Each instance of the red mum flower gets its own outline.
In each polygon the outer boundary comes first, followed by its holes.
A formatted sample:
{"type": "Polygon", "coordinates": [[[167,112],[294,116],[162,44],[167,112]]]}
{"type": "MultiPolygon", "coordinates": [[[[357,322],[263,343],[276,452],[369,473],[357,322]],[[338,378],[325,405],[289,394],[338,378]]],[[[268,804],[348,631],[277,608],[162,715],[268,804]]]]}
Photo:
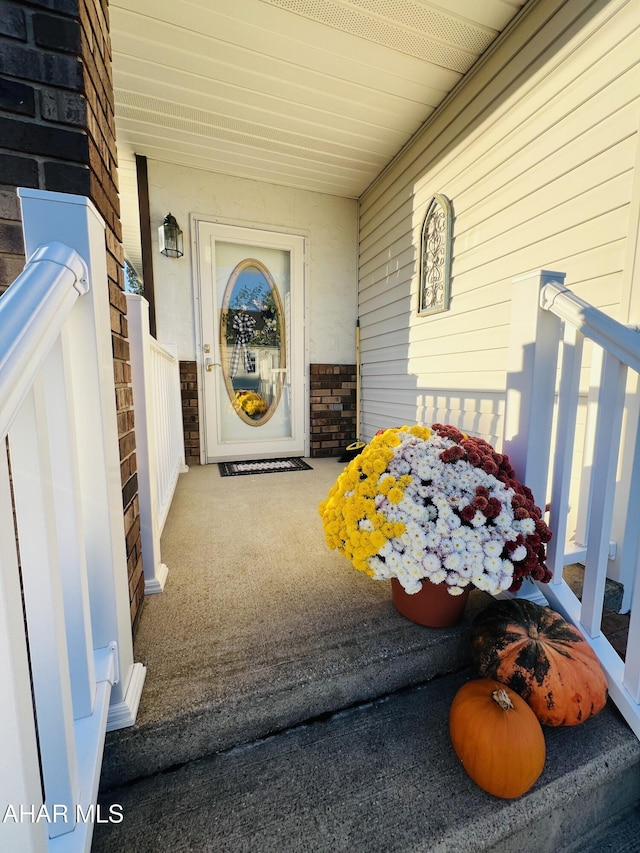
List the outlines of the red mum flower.
{"type": "Polygon", "coordinates": [[[498,466],[492,461],[494,460],[486,459],[482,462],[481,469],[490,475],[495,476],[498,474],[498,466]]]}
{"type": "Polygon", "coordinates": [[[552,536],[552,532],[544,521],[538,518],[535,523],[536,525],[536,532],[540,538],[543,543],[547,543],[551,540],[552,536]]]}
{"type": "Polygon", "coordinates": [[[456,428],[450,425],[433,424],[431,428],[439,434],[456,442],[460,443],[464,438],[463,434],[456,428]]]}
{"type": "Polygon", "coordinates": [[[467,505],[461,510],[460,515],[463,520],[467,522],[471,522],[475,515],[476,510],[474,509],[473,505],[467,505]]]}
{"type": "Polygon", "coordinates": [[[527,541],[530,546],[537,551],[540,547],[542,543],[541,539],[537,533],[533,533],[535,534],[531,534],[527,537],[527,541]]]}
{"type": "Polygon", "coordinates": [[[472,502],[472,507],[476,510],[478,510],[484,513],[487,508],[489,504],[488,498],[481,495],[477,495],[472,502]]]}
{"type": "Polygon", "coordinates": [[[502,509],[502,505],[500,501],[496,498],[489,498],[488,505],[485,514],[489,520],[497,517],[501,513],[502,509]]]}
{"type": "Polygon", "coordinates": [[[445,463],[454,462],[458,460],[463,458],[465,454],[463,448],[458,445],[454,445],[454,446],[443,451],[440,455],[440,459],[445,463]]]}

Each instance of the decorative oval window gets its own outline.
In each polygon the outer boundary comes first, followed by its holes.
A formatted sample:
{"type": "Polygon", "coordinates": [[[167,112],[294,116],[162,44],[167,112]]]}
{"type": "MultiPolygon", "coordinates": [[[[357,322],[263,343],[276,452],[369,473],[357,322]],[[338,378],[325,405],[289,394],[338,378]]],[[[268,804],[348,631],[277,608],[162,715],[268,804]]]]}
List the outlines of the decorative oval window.
{"type": "Polygon", "coordinates": [[[249,258],[240,262],[231,273],[224,293],[220,321],[221,358],[225,385],[233,408],[244,422],[252,426],[261,426],[272,417],[280,400],[286,368],[285,325],[282,304],[276,285],[267,267],[256,259],[249,258]]]}

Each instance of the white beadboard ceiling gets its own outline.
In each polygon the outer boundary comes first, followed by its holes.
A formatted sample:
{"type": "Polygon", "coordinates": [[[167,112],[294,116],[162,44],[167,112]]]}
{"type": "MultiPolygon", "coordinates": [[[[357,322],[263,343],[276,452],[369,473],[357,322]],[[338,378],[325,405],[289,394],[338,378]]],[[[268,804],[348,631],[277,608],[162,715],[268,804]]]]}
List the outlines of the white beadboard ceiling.
{"type": "Polygon", "coordinates": [[[393,158],[528,0],[112,0],[110,7],[116,122],[120,167],[120,186],[125,252],[136,268],[141,270],[134,155],[308,190],[357,198],[393,158]]]}

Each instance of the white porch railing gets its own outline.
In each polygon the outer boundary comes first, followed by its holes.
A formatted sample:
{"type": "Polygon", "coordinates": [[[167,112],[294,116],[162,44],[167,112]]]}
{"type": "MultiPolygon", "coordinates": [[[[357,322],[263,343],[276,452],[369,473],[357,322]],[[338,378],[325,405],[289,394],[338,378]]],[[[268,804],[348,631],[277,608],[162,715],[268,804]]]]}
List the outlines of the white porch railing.
{"type": "Polygon", "coordinates": [[[149,306],[145,299],[135,294],[126,294],[127,304],[133,391],[136,418],[135,423],[143,566],[146,594],[162,592],[167,576],[167,567],[161,560],[160,539],[179,475],[189,470],[185,464],[178,354],[159,344],[149,333],[149,306]]]}
{"type": "Polygon", "coordinates": [[[542,271],[513,280],[512,317],[505,424],[504,452],[508,454],[519,476],[528,484],[540,505],[550,498],[550,527],[555,535],[548,547],[549,566],[553,572],[552,583],[538,586],[547,601],[580,629],[597,654],[608,677],[610,695],[636,735],[640,738],[640,526],[637,518],[640,495],[640,444],[637,440],[637,409],[624,406],[628,374],[640,374],[640,335],[604,314],[564,287],[564,274],[542,271]],[[575,561],[575,549],[566,548],[570,483],[578,405],[583,343],[587,339],[593,343],[592,372],[591,402],[596,414],[587,429],[588,458],[583,455],[583,472],[580,490],[579,525],[583,527],[585,575],[581,602],[563,579],[564,566],[575,561]],[[618,529],[623,531],[618,547],[630,571],[624,579],[630,604],[630,625],[624,663],[601,632],[601,624],[615,500],[620,517],[616,519],[618,529]],[[616,494],[618,465],[628,470],[624,495],[616,494]],[[561,363],[555,415],[555,442],[550,447],[556,394],[556,376],[559,359],[561,363]],[[631,448],[630,458],[620,451],[621,447],[631,448]]]}
{"type": "Polygon", "coordinates": [[[20,189],[28,264],[0,301],[0,676],[2,687],[0,709],[3,755],[0,765],[0,849],[10,851],[89,851],[106,729],[133,724],[146,671],[133,662],[110,327],[104,224],[87,198],[20,189]]]}

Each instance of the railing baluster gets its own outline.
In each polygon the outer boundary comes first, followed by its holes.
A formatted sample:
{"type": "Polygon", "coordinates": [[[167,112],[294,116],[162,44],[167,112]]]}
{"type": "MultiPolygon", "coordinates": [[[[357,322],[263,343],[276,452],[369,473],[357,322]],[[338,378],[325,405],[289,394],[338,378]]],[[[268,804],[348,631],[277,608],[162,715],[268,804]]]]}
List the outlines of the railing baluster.
{"type": "Polygon", "coordinates": [[[624,672],[623,683],[636,703],[640,703],[640,584],[638,580],[639,575],[637,572],[632,598],[629,628],[628,632],[624,672]]]}
{"type": "Polygon", "coordinates": [[[579,487],[576,526],[574,540],[579,545],[586,546],[588,537],[590,504],[591,482],[593,467],[596,427],[598,408],[599,382],[602,372],[603,348],[593,345],[591,352],[590,378],[586,406],[585,424],[582,453],[582,466],[579,487]]]}
{"type": "Polygon", "coordinates": [[[77,453],[77,436],[73,415],[74,407],[72,373],[65,341],[67,335],[64,329],[43,367],[44,391],[51,446],[56,450],[51,455],[51,466],[58,548],[65,610],[69,661],[75,719],[91,715],[94,709],[95,687],[95,674],[86,559],[86,550],[81,508],[77,453]]]}
{"type": "Polygon", "coordinates": [[[67,808],[69,823],[50,823],[49,834],[53,837],[72,831],[75,823],[75,805],[80,799],[73,721],[73,712],[63,603],[55,525],[55,500],[52,483],[51,450],[48,437],[48,422],[42,375],[38,375],[18,412],[12,429],[9,434],[16,516],[18,530],[31,664],[41,758],[47,806],[57,805],[67,808]]]}
{"type": "MultiPolygon", "coordinates": [[[[5,438],[0,440],[0,527],[7,535],[0,536],[0,682],[3,686],[0,707],[0,726],[3,742],[3,755],[0,764],[0,820],[5,815],[7,808],[34,805],[37,809],[43,802],[38,755],[35,720],[33,709],[15,538],[10,532],[13,528],[13,510],[5,438]]],[[[10,819],[3,824],[2,831],[7,850],[43,853],[46,849],[46,832],[44,823],[10,819]]]]}
{"type": "Polygon", "coordinates": [[[603,605],[614,496],[619,440],[622,424],[627,368],[613,355],[605,350],[600,380],[593,464],[591,480],[589,517],[590,521],[587,539],[587,552],[581,614],[581,623],[591,637],[599,637],[603,605]]]}
{"type": "Polygon", "coordinates": [[[554,449],[552,479],[550,527],[554,535],[548,547],[548,557],[553,576],[553,583],[561,582],[563,575],[570,487],[580,375],[583,345],[583,337],[571,324],[565,324],[557,415],[556,440],[554,449]]]}

